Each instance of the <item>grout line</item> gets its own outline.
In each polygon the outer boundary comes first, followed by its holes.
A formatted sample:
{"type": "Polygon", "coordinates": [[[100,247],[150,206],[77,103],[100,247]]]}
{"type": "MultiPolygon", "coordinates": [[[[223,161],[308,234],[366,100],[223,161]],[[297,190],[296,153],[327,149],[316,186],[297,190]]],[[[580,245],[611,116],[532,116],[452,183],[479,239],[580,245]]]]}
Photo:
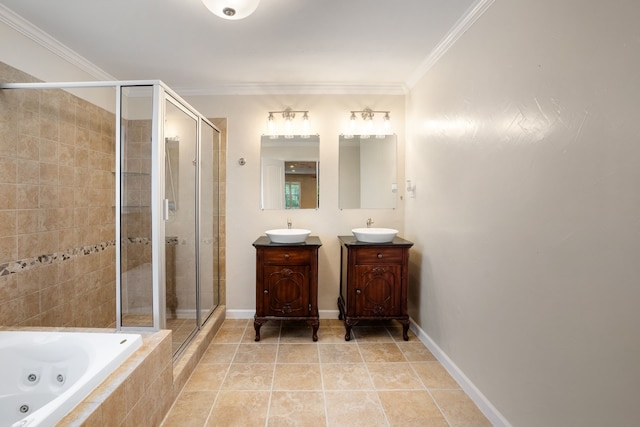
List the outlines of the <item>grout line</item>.
{"type": "MultiPolygon", "coordinates": [[[[222,391],[222,388],[227,378],[236,355],[238,353],[242,338],[246,332],[247,326],[246,323],[238,343],[229,343],[231,344],[235,344],[236,346],[234,353],[229,362],[224,376],[219,386],[214,399],[212,403],[207,416],[205,419],[204,426],[206,426],[213,413],[213,410],[219,398],[222,391]]],[[[205,352],[214,344],[215,334],[205,352]]],[[[216,334],[217,335],[224,324],[224,321],[216,334]]],[[[198,364],[202,363],[199,360],[198,364]]]]}

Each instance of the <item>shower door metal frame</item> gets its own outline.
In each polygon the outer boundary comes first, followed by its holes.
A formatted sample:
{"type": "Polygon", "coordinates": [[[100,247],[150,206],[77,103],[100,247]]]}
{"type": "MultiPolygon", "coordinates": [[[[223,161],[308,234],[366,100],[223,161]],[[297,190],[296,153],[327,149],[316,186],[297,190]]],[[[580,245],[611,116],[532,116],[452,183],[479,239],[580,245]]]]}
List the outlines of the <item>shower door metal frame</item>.
{"type": "MultiPolygon", "coordinates": [[[[128,80],[123,81],[47,82],[19,83],[0,83],[0,89],[56,89],[115,88],[115,209],[116,261],[115,265],[116,275],[116,329],[124,331],[138,331],[145,330],[156,331],[166,326],[166,309],[164,305],[165,275],[164,262],[165,258],[164,241],[163,213],[164,159],[160,154],[164,154],[164,129],[161,120],[164,114],[164,101],[167,94],[197,119],[197,142],[196,153],[198,166],[201,146],[201,120],[205,122],[220,134],[220,130],[175,92],[160,80],[128,80]],[[122,90],[126,87],[138,87],[140,86],[153,86],[152,131],[151,214],[152,218],[152,283],[153,295],[152,300],[153,326],[122,326],[121,241],[122,183],[122,90]]],[[[199,307],[200,291],[197,286],[196,290],[197,300],[197,330],[202,327],[199,307]]],[[[196,282],[199,287],[199,260],[196,258],[196,282]]],[[[198,167],[197,184],[197,195],[200,196],[200,175],[198,167]]],[[[196,227],[199,220],[199,201],[196,201],[196,227]]],[[[198,226],[195,245],[197,254],[200,234],[198,226]]]]}

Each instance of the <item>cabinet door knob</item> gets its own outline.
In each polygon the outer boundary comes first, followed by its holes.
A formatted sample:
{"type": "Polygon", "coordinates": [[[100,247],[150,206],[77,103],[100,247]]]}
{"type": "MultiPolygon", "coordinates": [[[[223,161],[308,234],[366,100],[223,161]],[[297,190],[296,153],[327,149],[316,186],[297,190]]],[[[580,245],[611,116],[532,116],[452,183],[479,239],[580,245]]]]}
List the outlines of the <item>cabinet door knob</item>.
{"type": "Polygon", "coordinates": [[[287,252],[284,256],[285,259],[289,259],[289,255],[287,252]]]}
{"type": "Polygon", "coordinates": [[[360,289],[356,289],[356,294],[361,294],[361,290],[360,289]]]}
{"type": "Polygon", "coordinates": [[[377,256],[378,259],[380,259],[384,256],[380,253],[378,253],[377,256]]]}
{"type": "Polygon", "coordinates": [[[270,293],[269,292],[268,289],[264,289],[263,293],[266,294],[270,293]]]}

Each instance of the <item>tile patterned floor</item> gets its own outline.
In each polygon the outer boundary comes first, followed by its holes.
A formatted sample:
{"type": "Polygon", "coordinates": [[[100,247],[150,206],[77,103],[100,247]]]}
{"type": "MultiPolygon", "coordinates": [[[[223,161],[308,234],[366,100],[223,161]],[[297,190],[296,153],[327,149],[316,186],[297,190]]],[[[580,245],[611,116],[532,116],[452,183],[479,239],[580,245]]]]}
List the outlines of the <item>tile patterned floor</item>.
{"type": "Polygon", "coordinates": [[[316,343],[311,340],[311,330],[304,322],[284,321],[270,321],[261,328],[261,342],[254,342],[255,333],[252,320],[230,320],[225,321],[163,422],[162,427],[239,426],[243,427],[318,426],[338,427],[411,426],[483,427],[491,424],[431,353],[411,332],[409,342],[402,341],[402,327],[396,322],[362,324],[353,328],[351,342],[344,341],[344,327],[339,320],[322,319],[316,343]]]}

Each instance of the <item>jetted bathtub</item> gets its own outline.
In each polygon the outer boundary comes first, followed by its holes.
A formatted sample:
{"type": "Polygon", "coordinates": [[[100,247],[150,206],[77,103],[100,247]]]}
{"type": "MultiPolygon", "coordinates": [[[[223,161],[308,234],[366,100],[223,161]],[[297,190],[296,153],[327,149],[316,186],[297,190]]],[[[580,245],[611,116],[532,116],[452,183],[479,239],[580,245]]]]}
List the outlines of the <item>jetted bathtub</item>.
{"type": "Polygon", "coordinates": [[[54,426],[95,388],[118,366],[142,344],[141,336],[136,334],[105,333],[64,332],[0,331],[0,426],[17,427],[54,426]]]}

